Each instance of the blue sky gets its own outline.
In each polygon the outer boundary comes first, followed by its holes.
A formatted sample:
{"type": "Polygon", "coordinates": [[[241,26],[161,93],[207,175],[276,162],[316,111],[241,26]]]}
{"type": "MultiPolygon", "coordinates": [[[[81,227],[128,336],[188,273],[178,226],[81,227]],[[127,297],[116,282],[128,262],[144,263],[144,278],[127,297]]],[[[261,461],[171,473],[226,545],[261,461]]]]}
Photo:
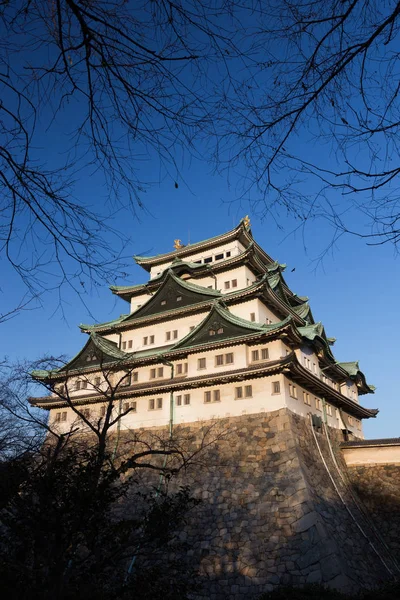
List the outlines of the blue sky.
{"type": "MultiPolygon", "coordinates": [[[[399,262],[391,246],[367,247],[363,241],[353,237],[342,238],[331,253],[326,256],[322,264],[315,262],[315,248],[324,246],[331,233],[324,221],[311,225],[304,240],[301,232],[291,233],[297,224],[282,214],[279,222],[282,230],[268,217],[263,220],[245,203],[234,202],[234,194],[223,177],[212,175],[207,164],[194,160],[184,169],[177,190],[171,177],[165,177],[161,183],[152,187],[144,196],[145,209],[137,218],[123,213],[116,215],[114,225],[131,237],[126,249],[127,256],[142,253],[154,254],[169,251],[173,248],[173,239],[180,238],[184,243],[198,241],[231,229],[246,213],[250,214],[254,237],[274,259],[287,263],[286,279],[291,289],[300,295],[308,295],[315,319],[323,322],[328,336],[338,338],[333,351],[338,361],[359,360],[368,381],[377,387],[376,393],[362,398],[363,405],[380,408],[379,418],[365,422],[366,437],[398,436],[399,405],[397,399],[397,297],[399,293],[399,262]]],[[[79,331],[78,324],[92,322],[92,318],[78,297],[65,288],[63,296],[63,316],[58,309],[58,296],[56,292],[44,295],[41,308],[25,311],[2,326],[0,355],[7,355],[12,359],[35,359],[43,355],[73,355],[84,345],[86,336],[79,331]]],[[[105,286],[89,291],[84,299],[97,321],[106,321],[128,311],[128,304],[117,298],[105,286]]],[[[22,284],[7,264],[2,260],[2,300],[10,307],[23,293],[22,284]]],[[[101,181],[92,177],[78,188],[88,202],[95,201],[101,191],[101,181]]],[[[124,284],[147,281],[147,273],[129,259],[130,266],[127,279],[109,282],[124,284]]]]}

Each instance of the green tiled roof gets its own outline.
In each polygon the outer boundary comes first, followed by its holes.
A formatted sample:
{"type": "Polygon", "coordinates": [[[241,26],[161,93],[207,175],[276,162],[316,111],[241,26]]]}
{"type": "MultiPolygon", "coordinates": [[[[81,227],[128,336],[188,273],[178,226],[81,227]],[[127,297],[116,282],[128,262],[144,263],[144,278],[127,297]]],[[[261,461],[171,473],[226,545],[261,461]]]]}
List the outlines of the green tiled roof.
{"type": "Polygon", "coordinates": [[[356,376],[357,374],[360,370],[358,361],[354,361],[350,362],[339,362],[338,364],[351,376],[356,376]]]}
{"type": "Polygon", "coordinates": [[[190,291],[200,293],[211,296],[217,297],[221,297],[221,293],[217,290],[205,287],[192,283],[190,283],[178,277],[170,270],[170,275],[173,280],[180,286],[190,291]]]}
{"type": "Polygon", "coordinates": [[[114,320],[102,323],[88,325],[84,324],[79,324],[79,328],[84,331],[94,331],[99,328],[109,327],[112,328],[112,326],[117,325],[124,321],[124,320],[131,315],[128,314],[123,314],[118,318],[114,320]]]}
{"type": "Polygon", "coordinates": [[[93,332],[90,336],[90,339],[99,350],[103,353],[113,358],[120,359],[125,357],[126,353],[120,350],[115,342],[113,342],[93,332]]]}
{"type": "Polygon", "coordinates": [[[306,302],[302,304],[294,307],[291,307],[294,312],[304,319],[309,315],[310,311],[310,306],[308,302],[306,302]]]}
{"type": "Polygon", "coordinates": [[[324,339],[325,334],[324,329],[324,328],[321,322],[316,323],[308,325],[303,327],[299,327],[298,329],[301,335],[313,341],[316,336],[318,336],[324,339]]]}
{"type": "Polygon", "coordinates": [[[276,275],[268,276],[268,282],[270,286],[272,289],[276,288],[279,284],[281,280],[280,278],[280,274],[278,273],[274,274],[276,275]]]}
{"type": "Polygon", "coordinates": [[[117,286],[113,285],[109,286],[109,289],[114,292],[115,290],[116,292],[133,291],[139,289],[145,286],[147,284],[135,284],[137,285],[117,286]]]}

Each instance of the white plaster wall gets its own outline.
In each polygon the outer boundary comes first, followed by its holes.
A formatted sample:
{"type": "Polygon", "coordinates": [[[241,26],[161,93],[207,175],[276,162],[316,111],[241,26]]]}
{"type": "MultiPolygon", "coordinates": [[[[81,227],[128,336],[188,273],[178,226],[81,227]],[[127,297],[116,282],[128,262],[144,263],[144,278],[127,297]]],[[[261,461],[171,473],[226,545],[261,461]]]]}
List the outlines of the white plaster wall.
{"type": "Polygon", "coordinates": [[[320,377],[321,374],[318,357],[313,351],[311,347],[304,344],[302,347],[295,350],[295,353],[300,364],[318,377],[320,377]],[[306,359],[310,361],[310,369],[308,366],[308,362],[304,360],[306,359]]]}
{"type": "MultiPolygon", "coordinates": [[[[195,251],[181,259],[185,262],[195,262],[198,260],[202,260],[208,257],[214,258],[210,264],[211,265],[215,262],[221,262],[219,261],[215,261],[215,255],[231,251],[231,258],[238,255],[244,251],[243,245],[239,241],[235,240],[234,241],[218,246],[210,250],[195,251]]],[[[165,263],[152,267],[150,273],[150,279],[152,279],[156,276],[161,273],[171,265],[172,261],[170,261],[165,263]]]]}
{"type": "Polygon", "coordinates": [[[400,464],[400,446],[388,446],[362,447],[346,448],[342,449],[343,455],[348,466],[356,465],[371,464],[400,464]]]}
{"type": "Polygon", "coordinates": [[[207,316],[208,312],[190,315],[177,319],[156,323],[139,328],[122,332],[122,337],[121,342],[132,340],[132,348],[128,348],[128,342],[126,352],[131,352],[154,349],[175,343],[187,335],[190,331],[190,327],[196,326],[207,316]],[[178,330],[178,338],[169,340],[166,340],[166,331],[178,330]],[[152,336],[155,338],[154,344],[143,345],[143,338],[152,336]]]}
{"type": "Polygon", "coordinates": [[[139,296],[135,296],[131,298],[130,308],[130,312],[132,313],[136,311],[140,307],[148,301],[152,296],[152,294],[148,293],[144,293],[146,294],[142,294],[139,296]]]}
{"type": "MultiPolygon", "coordinates": [[[[256,279],[255,274],[245,265],[241,265],[241,266],[227,270],[222,273],[217,273],[216,276],[217,289],[223,293],[230,293],[236,290],[248,287],[254,283],[256,279]],[[225,282],[228,281],[231,283],[235,278],[237,281],[237,288],[230,287],[229,289],[225,289],[225,282]]],[[[185,281],[206,287],[211,286],[215,290],[215,280],[211,277],[206,277],[197,279],[193,278],[188,279],[185,281]]]]}
{"type": "Polygon", "coordinates": [[[117,333],[111,333],[109,334],[99,334],[106,339],[111,341],[117,344],[118,347],[119,343],[120,335],[117,333]]]}
{"type": "Polygon", "coordinates": [[[255,313],[255,322],[257,323],[266,324],[266,318],[270,319],[274,323],[278,322],[281,320],[275,315],[265,306],[261,300],[257,298],[250,299],[251,300],[230,306],[230,311],[237,316],[250,321],[250,317],[251,313],[255,313]]]}
{"type": "Polygon", "coordinates": [[[358,403],[359,403],[358,390],[357,386],[356,385],[353,381],[349,379],[341,386],[341,393],[348,398],[358,403]]]}

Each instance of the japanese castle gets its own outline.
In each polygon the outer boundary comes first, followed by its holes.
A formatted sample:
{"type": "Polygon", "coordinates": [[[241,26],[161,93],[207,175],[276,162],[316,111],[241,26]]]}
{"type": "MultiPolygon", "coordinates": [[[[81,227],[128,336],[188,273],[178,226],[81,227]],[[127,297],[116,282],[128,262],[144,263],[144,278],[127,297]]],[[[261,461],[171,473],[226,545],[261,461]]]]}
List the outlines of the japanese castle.
{"type": "Polygon", "coordinates": [[[362,419],[376,416],[377,410],[363,407],[358,400],[361,395],[373,392],[356,362],[337,362],[332,352],[334,338],[327,337],[322,322],[315,322],[307,298],[298,296],[290,290],[283,276],[285,266],[274,260],[254,241],[247,216],[231,231],[204,241],[184,246],[176,239],[173,251],[151,257],[135,256],[136,263],[150,274],[146,284],[110,287],[113,293],[129,304],[129,313],[110,322],[79,326],[88,337],[83,349],[67,364],[58,370],[33,372],[33,376],[44,383],[49,391],[48,396],[30,399],[32,404],[49,411],[49,424],[65,432],[87,419],[98,422],[106,413],[110,398],[123,429],[147,428],[268,412],[285,408],[305,417],[310,414],[322,417],[332,427],[343,430],[345,436],[363,437],[362,419]]]}

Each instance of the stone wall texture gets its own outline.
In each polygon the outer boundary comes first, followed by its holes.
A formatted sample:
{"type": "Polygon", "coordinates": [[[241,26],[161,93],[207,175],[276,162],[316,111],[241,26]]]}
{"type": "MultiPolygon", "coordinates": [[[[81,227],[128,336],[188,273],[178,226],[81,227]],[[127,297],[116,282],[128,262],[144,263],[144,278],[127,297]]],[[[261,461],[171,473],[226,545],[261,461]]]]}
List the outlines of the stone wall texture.
{"type": "MultiPolygon", "coordinates": [[[[199,462],[194,463],[174,481],[174,486],[189,485],[193,495],[202,501],[190,514],[187,524],[180,535],[188,548],[185,560],[198,567],[197,599],[218,600],[250,600],[280,585],[300,585],[308,583],[320,583],[348,592],[374,587],[391,580],[398,570],[393,554],[399,550],[399,541],[389,525],[395,521],[397,530],[400,534],[400,519],[397,506],[400,487],[400,466],[387,470],[385,466],[362,468],[356,467],[347,473],[339,451],[340,432],[329,430],[336,460],[332,456],[324,429],[314,435],[309,420],[283,409],[275,412],[228,418],[218,422],[218,438],[198,454],[199,462]],[[386,545],[374,526],[372,518],[390,542],[386,545]],[[389,504],[382,513],[382,501],[389,504]]],[[[193,447],[200,446],[206,423],[179,425],[174,433],[189,440],[193,447]]]]}
{"type": "Polygon", "coordinates": [[[368,511],[378,531],[389,548],[396,561],[400,565],[400,464],[368,464],[368,465],[348,467],[348,474],[354,490],[368,511]]]}

